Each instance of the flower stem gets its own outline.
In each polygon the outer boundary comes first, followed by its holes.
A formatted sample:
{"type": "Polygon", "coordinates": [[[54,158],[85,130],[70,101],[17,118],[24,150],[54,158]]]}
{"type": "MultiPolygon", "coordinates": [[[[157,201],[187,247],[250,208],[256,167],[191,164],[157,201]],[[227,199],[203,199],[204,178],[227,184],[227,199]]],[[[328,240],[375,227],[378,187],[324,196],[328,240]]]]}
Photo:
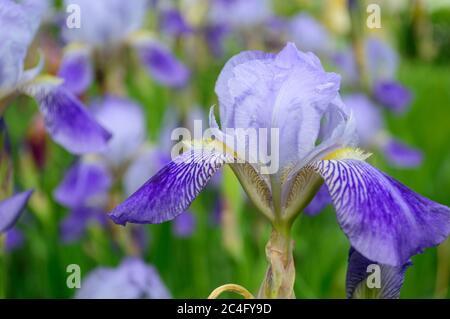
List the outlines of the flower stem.
{"type": "Polygon", "coordinates": [[[295,271],[293,255],[293,247],[294,243],[290,235],[290,227],[285,228],[273,227],[270,239],[266,246],[266,256],[269,263],[265,278],[261,286],[258,294],[258,298],[273,299],[287,299],[296,298],[293,289],[295,278],[295,271]]]}

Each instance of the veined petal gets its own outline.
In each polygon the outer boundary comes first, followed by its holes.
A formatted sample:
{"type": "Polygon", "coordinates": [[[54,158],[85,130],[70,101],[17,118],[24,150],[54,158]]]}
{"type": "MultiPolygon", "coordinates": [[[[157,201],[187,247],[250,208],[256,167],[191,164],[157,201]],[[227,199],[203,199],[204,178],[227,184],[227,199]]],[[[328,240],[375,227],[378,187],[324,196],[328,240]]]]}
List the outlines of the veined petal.
{"type": "Polygon", "coordinates": [[[58,76],[65,80],[64,81],[63,85],[71,92],[76,95],[83,93],[88,88],[92,82],[94,73],[89,50],[84,47],[71,47],[66,50],[63,57],[60,68],[58,72],[58,76]]]}
{"type": "Polygon", "coordinates": [[[37,79],[21,88],[23,92],[35,98],[39,105],[40,110],[44,117],[47,130],[54,140],[69,151],[75,154],[80,154],[99,151],[105,148],[111,134],[96,122],[92,115],[87,111],[79,100],[71,93],[52,78],[48,79],[43,77],[37,79]]]}
{"type": "Polygon", "coordinates": [[[0,234],[8,230],[14,226],[27,202],[32,193],[32,189],[24,192],[16,194],[4,200],[0,201],[0,234]]]}
{"type": "Polygon", "coordinates": [[[353,248],[351,248],[349,254],[346,281],[346,286],[347,298],[356,299],[370,299],[374,298],[381,299],[398,299],[400,295],[400,290],[404,281],[404,276],[407,268],[413,264],[409,261],[400,266],[389,266],[376,263],[366,258],[353,248]],[[372,272],[374,276],[379,276],[379,287],[369,287],[373,285],[368,285],[368,277],[372,272]],[[374,272],[379,270],[379,275],[374,272]]]}
{"type": "Polygon", "coordinates": [[[414,192],[394,179],[361,160],[349,159],[342,160],[321,160],[311,165],[321,175],[327,185],[335,207],[339,224],[349,239],[352,246],[365,257],[378,263],[395,266],[400,266],[407,262],[411,256],[421,252],[425,248],[437,245],[447,238],[450,232],[450,208],[432,201],[414,192]]]}
{"type": "Polygon", "coordinates": [[[192,148],[177,157],[171,162],[164,167],[124,202],[113,210],[109,215],[115,223],[124,225],[128,222],[139,223],[161,223],[173,219],[188,208],[192,202],[206,185],[210,179],[227,160],[227,155],[204,148],[192,148]]]}

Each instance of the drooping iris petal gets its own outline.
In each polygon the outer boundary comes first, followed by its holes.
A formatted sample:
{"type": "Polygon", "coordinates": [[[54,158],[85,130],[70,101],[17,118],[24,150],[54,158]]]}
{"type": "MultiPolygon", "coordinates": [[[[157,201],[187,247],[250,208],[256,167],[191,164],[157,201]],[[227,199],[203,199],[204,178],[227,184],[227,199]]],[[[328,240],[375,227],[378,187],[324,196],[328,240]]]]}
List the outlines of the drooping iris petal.
{"type": "Polygon", "coordinates": [[[107,148],[101,152],[106,161],[116,166],[122,164],[131,158],[143,143],[146,136],[146,130],[145,115],[140,105],[130,100],[120,97],[108,96],[94,103],[92,107],[94,116],[98,122],[112,134],[112,138],[108,142],[107,148]]]}
{"type": "Polygon", "coordinates": [[[79,299],[137,299],[141,298],[150,299],[165,299],[170,298],[170,294],[159,276],[158,272],[153,266],[146,264],[141,260],[137,258],[127,258],[117,268],[101,267],[94,270],[86,276],[81,283],[81,287],[77,292],[75,297],[79,299]]]}
{"type": "Polygon", "coordinates": [[[18,219],[32,193],[32,190],[28,190],[14,195],[1,201],[0,202],[0,233],[7,231],[12,228],[18,219]]]}
{"type": "Polygon", "coordinates": [[[227,159],[225,154],[214,152],[204,148],[200,149],[193,148],[187,151],[173,160],[163,168],[132,195],[126,200],[112,211],[109,216],[115,223],[124,225],[128,222],[139,223],[161,223],[174,218],[186,210],[217,170],[224,164],[227,159]]]}
{"type": "Polygon", "coordinates": [[[189,79],[190,73],[187,67],[174,56],[166,46],[154,40],[149,40],[140,42],[136,45],[140,59],[153,79],[163,85],[178,88],[185,86],[189,79]]]}
{"type": "Polygon", "coordinates": [[[22,233],[16,228],[18,227],[14,227],[10,229],[5,233],[5,250],[9,252],[10,252],[19,248],[23,245],[24,241],[24,237],[22,233]]]}
{"type": "Polygon", "coordinates": [[[324,160],[314,163],[313,167],[322,177],[327,185],[336,210],[338,222],[349,239],[352,246],[365,257],[378,263],[395,266],[400,266],[407,262],[411,256],[422,252],[425,248],[437,245],[444,240],[450,234],[450,208],[434,202],[412,191],[402,184],[361,160],[347,159],[343,160],[324,160]]]}
{"type": "Polygon", "coordinates": [[[351,248],[349,254],[346,281],[346,288],[347,298],[358,299],[366,299],[370,298],[385,299],[398,299],[400,296],[400,290],[403,284],[406,270],[412,264],[409,261],[400,266],[389,266],[376,263],[366,258],[353,248],[351,248]],[[374,282],[367,283],[368,277],[372,272],[375,277],[379,275],[379,287],[373,287],[378,283],[374,282]],[[374,271],[379,271],[379,274],[375,274],[374,271]]]}
{"type": "Polygon", "coordinates": [[[30,3],[19,3],[9,0],[0,1],[0,43],[2,44],[0,47],[0,98],[12,92],[20,82],[24,71],[24,62],[28,48],[32,40],[39,25],[41,10],[34,10],[34,14],[29,14],[29,8],[34,2],[38,3],[40,1],[27,1],[30,3]]]}
{"type": "Polygon", "coordinates": [[[193,31],[192,27],[189,25],[179,10],[175,9],[169,9],[161,12],[160,23],[160,27],[163,32],[173,36],[179,36],[191,34],[193,31]]]}
{"type": "Polygon", "coordinates": [[[163,153],[157,149],[147,147],[140,152],[140,153],[133,161],[129,166],[124,176],[124,183],[125,193],[129,196],[139,189],[145,182],[162,168],[162,167],[170,162],[170,155],[163,153]]]}
{"type": "Polygon", "coordinates": [[[181,237],[187,237],[191,236],[195,229],[196,225],[196,220],[195,215],[188,211],[185,212],[177,216],[173,221],[173,230],[176,236],[181,237]]]}
{"type": "Polygon", "coordinates": [[[86,0],[64,0],[64,7],[66,8],[70,5],[77,5],[80,11],[81,19],[79,28],[72,28],[65,23],[62,31],[64,39],[68,42],[79,42],[89,44],[93,46],[104,46],[114,44],[124,40],[130,33],[139,29],[142,25],[146,10],[147,0],[135,0],[131,1],[115,0],[98,0],[94,1],[86,0]]]}
{"type": "Polygon", "coordinates": [[[347,107],[351,109],[354,115],[360,144],[366,146],[373,144],[376,137],[383,128],[384,125],[382,115],[378,107],[364,94],[352,94],[343,96],[343,101],[347,107]]]}
{"type": "Polygon", "coordinates": [[[61,223],[60,228],[61,237],[64,242],[69,243],[80,239],[86,230],[90,223],[95,222],[102,224],[106,223],[106,215],[103,211],[96,208],[84,207],[75,207],[69,214],[61,223]]]}
{"type": "Polygon", "coordinates": [[[312,216],[316,215],[322,211],[326,206],[332,203],[331,198],[328,191],[326,185],[322,185],[317,193],[312,200],[304,210],[305,214],[312,216]]]}
{"type": "Polygon", "coordinates": [[[290,40],[293,40],[297,44],[299,48],[305,51],[311,51],[317,54],[328,54],[332,48],[332,40],[326,28],[311,16],[303,12],[293,17],[290,22],[289,27],[290,40]]]}
{"type": "Polygon", "coordinates": [[[63,179],[54,192],[54,196],[57,201],[67,207],[76,208],[76,207],[97,206],[103,202],[104,198],[112,183],[112,178],[108,170],[103,164],[94,162],[80,161],[71,167],[66,174],[63,179]]]}
{"type": "Polygon", "coordinates": [[[73,49],[68,49],[64,54],[58,74],[64,81],[63,85],[71,92],[76,95],[83,93],[91,84],[93,79],[93,68],[90,56],[90,52],[85,48],[75,48],[73,49]]]}
{"type": "Polygon", "coordinates": [[[376,83],[373,89],[373,93],[376,100],[388,109],[396,113],[400,113],[404,112],[411,102],[412,96],[411,92],[405,87],[399,83],[395,81],[390,80],[388,81],[380,81],[376,83]]]}
{"type": "Polygon", "coordinates": [[[385,144],[382,148],[385,156],[391,165],[401,167],[417,167],[422,163],[423,159],[423,155],[421,151],[417,149],[411,147],[405,144],[400,141],[390,138],[385,144]]]}
{"type": "Polygon", "coordinates": [[[38,79],[22,88],[23,91],[37,100],[41,112],[44,117],[47,130],[54,140],[72,153],[76,154],[80,154],[100,151],[105,148],[111,134],[98,124],[90,113],[85,108],[79,100],[63,86],[49,81],[45,79],[38,79]]]}

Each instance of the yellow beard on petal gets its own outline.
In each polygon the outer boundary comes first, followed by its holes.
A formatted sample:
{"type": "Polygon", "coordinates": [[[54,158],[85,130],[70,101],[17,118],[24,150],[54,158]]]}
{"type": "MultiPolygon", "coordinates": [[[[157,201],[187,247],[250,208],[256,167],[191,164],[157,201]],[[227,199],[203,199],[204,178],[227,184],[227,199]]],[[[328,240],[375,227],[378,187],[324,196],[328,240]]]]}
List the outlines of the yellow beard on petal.
{"type": "Polygon", "coordinates": [[[345,147],[346,148],[341,148],[334,151],[328,154],[321,159],[324,160],[335,160],[352,159],[364,161],[365,160],[373,154],[369,153],[357,148],[345,147]]]}

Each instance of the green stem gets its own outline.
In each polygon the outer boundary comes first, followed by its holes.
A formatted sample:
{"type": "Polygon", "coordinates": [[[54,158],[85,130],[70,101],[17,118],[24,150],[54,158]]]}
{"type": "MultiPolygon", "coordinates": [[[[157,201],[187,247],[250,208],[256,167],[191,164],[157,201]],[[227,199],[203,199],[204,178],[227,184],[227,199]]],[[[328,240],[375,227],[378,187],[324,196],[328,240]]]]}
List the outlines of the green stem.
{"type": "Polygon", "coordinates": [[[258,298],[273,299],[289,299],[296,298],[293,289],[295,278],[295,271],[293,255],[293,249],[294,243],[290,235],[290,227],[283,227],[274,225],[270,239],[266,246],[266,255],[269,265],[265,277],[258,294],[258,298]]]}

